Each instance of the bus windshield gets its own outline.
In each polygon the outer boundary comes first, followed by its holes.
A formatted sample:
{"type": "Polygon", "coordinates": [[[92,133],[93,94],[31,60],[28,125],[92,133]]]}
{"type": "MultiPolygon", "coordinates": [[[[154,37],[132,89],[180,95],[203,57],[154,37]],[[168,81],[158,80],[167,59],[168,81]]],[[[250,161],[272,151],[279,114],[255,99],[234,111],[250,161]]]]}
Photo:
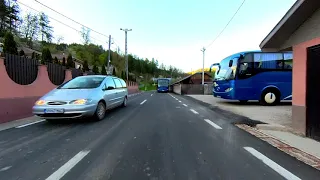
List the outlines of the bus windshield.
{"type": "Polygon", "coordinates": [[[221,68],[217,69],[215,76],[215,80],[231,80],[235,78],[235,74],[237,63],[238,58],[232,58],[234,59],[227,58],[223,60],[222,60],[220,64],[220,67],[221,68]],[[233,60],[232,66],[230,68],[229,65],[230,60],[233,60]]]}
{"type": "Polygon", "coordinates": [[[158,81],[158,85],[159,87],[164,86],[168,86],[169,84],[169,80],[165,79],[159,79],[158,81]]]}

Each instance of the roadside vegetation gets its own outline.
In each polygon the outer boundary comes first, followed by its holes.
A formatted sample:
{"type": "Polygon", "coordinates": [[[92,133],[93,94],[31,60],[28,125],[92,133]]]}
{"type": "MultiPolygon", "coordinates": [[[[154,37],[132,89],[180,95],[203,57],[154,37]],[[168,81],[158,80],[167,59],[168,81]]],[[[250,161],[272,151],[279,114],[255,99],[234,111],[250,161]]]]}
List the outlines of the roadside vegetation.
{"type": "MultiPolygon", "coordinates": [[[[33,51],[32,58],[38,59],[42,64],[47,62],[59,64],[68,67],[74,67],[73,57],[83,62],[81,68],[84,71],[91,71],[100,74],[106,74],[107,59],[110,53],[110,63],[114,68],[112,74],[122,78],[126,80],[125,67],[125,57],[118,47],[115,51],[111,51],[106,50],[100,45],[91,43],[90,29],[83,27],[79,32],[79,37],[82,41],[82,43],[72,43],[70,44],[64,43],[64,38],[61,36],[54,37],[54,28],[50,24],[50,18],[44,13],[37,13],[29,12],[23,17],[21,16],[19,2],[12,0],[0,0],[0,42],[4,44],[3,51],[7,53],[25,56],[23,48],[27,48],[33,51]],[[54,55],[58,55],[67,54],[68,56],[61,61],[54,55]]],[[[172,66],[167,66],[154,59],[141,58],[133,54],[128,54],[129,74],[129,80],[142,82],[146,82],[150,84],[151,78],[164,77],[180,78],[186,75],[180,70],[172,66]]]]}

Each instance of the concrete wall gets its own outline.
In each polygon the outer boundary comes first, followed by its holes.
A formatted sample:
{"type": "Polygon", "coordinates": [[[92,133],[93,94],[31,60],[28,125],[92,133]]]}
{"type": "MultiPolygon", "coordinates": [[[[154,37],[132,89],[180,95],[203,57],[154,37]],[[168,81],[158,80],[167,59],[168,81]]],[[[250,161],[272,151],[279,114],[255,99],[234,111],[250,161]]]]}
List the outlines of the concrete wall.
{"type": "MultiPolygon", "coordinates": [[[[38,69],[38,74],[36,80],[32,84],[26,85],[20,85],[14,82],[8,75],[4,63],[4,59],[0,59],[0,81],[1,85],[0,92],[0,123],[6,122],[18,119],[27,117],[32,115],[32,107],[36,100],[51,90],[57,87],[50,80],[48,76],[47,68],[48,67],[44,65],[40,65],[38,69]]],[[[128,89],[129,93],[133,93],[138,92],[138,84],[134,82],[127,82],[128,89]]],[[[72,79],[71,71],[66,69],[65,74],[65,81],[72,79]]]]}
{"type": "Polygon", "coordinates": [[[293,33],[287,41],[282,44],[281,49],[285,49],[294,45],[302,43],[316,38],[320,37],[320,22],[319,24],[320,18],[320,9],[319,9],[293,33]]]}
{"type": "Polygon", "coordinates": [[[177,94],[181,94],[181,84],[174,84],[173,87],[173,92],[177,94]]]}

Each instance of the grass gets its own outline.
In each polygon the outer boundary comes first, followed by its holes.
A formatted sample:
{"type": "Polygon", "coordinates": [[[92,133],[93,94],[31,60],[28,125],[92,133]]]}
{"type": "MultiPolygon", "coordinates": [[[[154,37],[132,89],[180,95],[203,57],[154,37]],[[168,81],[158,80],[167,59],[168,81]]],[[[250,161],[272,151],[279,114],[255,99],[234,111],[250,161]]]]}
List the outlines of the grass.
{"type": "Polygon", "coordinates": [[[156,85],[150,84],[144,84],[140,86],[139,85],[139,90],[142,91],[149,91],[156,90],[156,85]]]}

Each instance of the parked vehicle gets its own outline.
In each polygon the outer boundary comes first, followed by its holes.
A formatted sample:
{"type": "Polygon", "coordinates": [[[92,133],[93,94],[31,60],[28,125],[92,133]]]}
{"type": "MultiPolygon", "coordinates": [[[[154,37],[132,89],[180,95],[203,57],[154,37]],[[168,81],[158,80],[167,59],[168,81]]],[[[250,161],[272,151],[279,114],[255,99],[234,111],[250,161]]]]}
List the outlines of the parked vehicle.
{"type": "Polygon", "coordinates": [[[38,100],[33,107],[33,114],[34,114],[48,120],[77,118],[86,117],[94,117],[95,120],[101,120],[105,118],[106,110],[120,106],[127,106],[128,91],[127,89],[126,82],[122,79],[113,76],[95,75],[89,75],[87,76],[79,76],[61,85],[45,95],[38,100]]]}
{"type": "Polygon", "coordinates": [[[243,103],[247,102],[249,100],[259,100],[264,105],[275,105],[282,100],[292,100],[292,66],[293,56],[292,52],[271,52],[250,51],[246,52],[243,52],[231,55],[224,59],[219,63],[211,65],[210,70],[214,66],[218,66],[215,74],[215,78],[213,82],[213,96],[225,99],[238,100],[243,103]]]}
{"type": "Polygon", "coordinates": [[[166,78],[161,78],[157,79],[157,92],[168,92],[169,90],[169,86],[170,80],[166,78]]]}

